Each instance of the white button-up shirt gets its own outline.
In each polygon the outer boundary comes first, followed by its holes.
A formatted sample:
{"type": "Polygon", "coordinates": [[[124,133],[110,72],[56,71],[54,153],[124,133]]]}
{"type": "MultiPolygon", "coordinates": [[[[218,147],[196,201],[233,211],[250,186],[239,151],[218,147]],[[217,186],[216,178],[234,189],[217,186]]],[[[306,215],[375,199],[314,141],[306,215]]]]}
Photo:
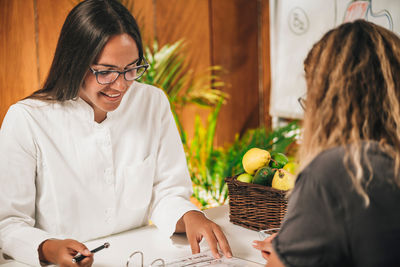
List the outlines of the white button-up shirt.
{"type": "Polygon", "coordinates": [[[174,232],[177,221],[186,211],[197,209],[189,200],[192,188],[181,140],[166,96],[161,90],[151,86],[134,82],[123,98],[119,107],[115,111],[107,113],[107,117],[100,125],[94,121],[93,109],[82,99],[72,100],[61,103],[54,103],[28,99],[11,106],[3,122],[0,133],[0,246],[4,253],[19,261],[34,265],[39,265],[37,249],[40,243],[49,238],[73,238],[82,242],[141,226],[147,224],[149,219],[165,234],[170,235],[174,232]]]}

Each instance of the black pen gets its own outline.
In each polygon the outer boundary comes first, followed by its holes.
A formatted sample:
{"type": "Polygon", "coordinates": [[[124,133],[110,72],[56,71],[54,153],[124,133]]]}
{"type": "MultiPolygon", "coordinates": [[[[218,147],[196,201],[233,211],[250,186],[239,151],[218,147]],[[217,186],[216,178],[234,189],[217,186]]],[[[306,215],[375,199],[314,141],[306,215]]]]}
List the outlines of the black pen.
{"type": "MultiPolygon", "coordinates": [[[[107,242],[102,245],[90,251],[91,253],[95,253],[105,248],[107,248],[111,245],[107,242]]],[[[77,255],[76,254],[72,260],[73,263],[75,263],[79,262],[85,258],[88,257],[83,255],[79,253],[77,255]]]]}

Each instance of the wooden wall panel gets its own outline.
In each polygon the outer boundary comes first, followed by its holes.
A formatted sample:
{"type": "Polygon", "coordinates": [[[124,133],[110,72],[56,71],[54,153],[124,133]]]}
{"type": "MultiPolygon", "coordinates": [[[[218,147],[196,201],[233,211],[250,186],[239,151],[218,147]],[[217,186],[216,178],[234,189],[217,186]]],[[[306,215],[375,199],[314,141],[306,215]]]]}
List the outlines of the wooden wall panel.
{"type": "MultiPolygon", "coordinates": [[[[186,45],[187,61],[194,72],[201,72],[208,68],[211,64],[211,40],[209,8],[209,0],[155,0],[156,5],[155,14],[156,31],[155,34],[160,46],[168,43],[172,43],[184,38],[186,45]]],[[[177,110],[184,128],[188,135],[189,139],[194,135],[194,119],[196,115],[199,115],[205,125],[207,117],[209,111],[194,104],[188,104],[181,110],[177,110]]]]}
{"type": "Polygon", "coordinates": [[[38,28],[39,60],[40,86],[42,86],[48,74],[52,61],[61,29],[64,22],[68,14],[77,3],[81,2],[78,0],[37,0],[37,10],[38,28]]]}
{"type": "Polygon", "coordinates": [[[153,1],[149,0],[123,0],[122,2],[131,12],[135,18],[137,22],[140,29],[142,38],[144,43],[148,45],[152,43],[155,37],[155,5],[153,1]]]}
{"type": "Polygon", "coordinates": [[[209,2],[206,0],[156,0],[156,15],[155,19],[156,27],[156,37],[160,45],[173,42],[183,38],[186,40],[188,49],[188,56],[190,60],[190,64],[194,70],[202,70],[210,65],[210,36],[209,13],[209,2]]]}
{"type": "Polygon", "coordinates": [[[37,48],[35,40],[34,0],[0,0],[0,68],[0,123],[1,123],[10,105],[16,102],[31,92],[32,88],[36,88],[38,85],[37,60],[37,48]]]}
{"type": "Polygon", "coordinates": [[[227,70],[227,74],[223,78],[228,85],[226,90],[231,96],[227,105],[222,107],[217,126],[217,136],[219,144],[232,141],[236,133],[243,133],[245,129],[258,127],[259,123],[259,107],[258,60],[257,29],[258,25],[257,18],[257,0],[213,0],[211,8],[212,24],[212,45],[213,49],[212,58],[212,64],[220,65],[227,70]]]}
{"type": "Polygon", "coordinates": [[[260,104],[262,117],[260,121],[265,127],[270,128],[272,124],[272,120],[269,114],[270,102],[271,74],[270,70],[270,46],[269,13],[269,0],[260,0],[260,11],[259,15],[261,16],[260,21],[259,29],[261,36],[261,53],[259,58],[261,59],[262,75],[261,79],[262,83],[262,92],[263,98],[260,104]]]}

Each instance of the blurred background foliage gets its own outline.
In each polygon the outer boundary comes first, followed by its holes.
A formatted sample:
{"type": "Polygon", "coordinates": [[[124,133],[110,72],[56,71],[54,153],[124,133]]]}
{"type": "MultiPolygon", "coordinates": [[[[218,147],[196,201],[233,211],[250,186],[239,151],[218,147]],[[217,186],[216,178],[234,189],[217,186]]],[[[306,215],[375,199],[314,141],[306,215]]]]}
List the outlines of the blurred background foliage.
{"type": "MultiPolygon", "coordinates": [[[[160,88],[165,92],[169,99],[172,111],[180,133],[186,156],[194,191],[192,201],[201,209],[218,206],[227,203],[228,191],[225,178],[244,172],[242,165],[242,157],[248,149],[255,147],[284,153],[290,156],[294,155],[295,150],[293,145],[299,134],[298,122],[294,121],[281,128],[272,130],[263,128],[249,129],[242,135],[236,134],[233,142],[220,147],[215,146],[216,128],[221,107],[229,100],[229,95],[222,90],[226,85],[219,76],[225,71],[219,66],[212,66],[201,71],[194,72],[187,59],[186,42],[182,40],[160,46],[156,40],[149,44],[144,43],[145,57],[151,66],[142,77],[140,81],[160,88]],[[202,120],[199,115],[194,115],[194,134],[190,141],[180,119],[178,110],[189,104],[195,104],[201,106],[209,111],[207,121],[202,120]]],[[[132,12],[134,4],[129,0],[120,1],[132,12]]]]}
{"type": "Polygon", "coordinates": [[[159,47],[156,41],[151,47],[145,44],[145,56],[151,66],[141,79],[141,82],[154,85],[164,90],[168,97],[182,140],[193,185],[194,194],[192,199],[201,209],[222,205],[227,202],[228,193],[224,178],[244,172],[242,165],[242,157],[249,148],[257,147],[272,151],[282,152],[291,156],[295,152],[288,149],[298,136],[299,132],[298,122],[294,121],[279,129],[269,130],[263,128],[247,130],[243,136],[237,134],[234,142],[223,147],[214,147],[214,141],[216,128],[221,107],[228,99],[228,95],[221,90],[225,85],[217,74],[223,70],[218,66],[213,66],[199,73],[194,73],[185,62],[185,42],[181,40],[174,43],[159,47]],[[204,124],[198,115],[194,117],[195,131],[193,140],[188,140],[186,132],[183,128],[176,110],[189,103],[194,103],[211,110],[207,120],[204,124]]]}
{"type": "Polygon", "coordinates": [[[207,108],[214,109],[220,103],[224,103],[229,95],[220,90],[224,85],[217,73],[223,70],[218,66],[213,66],[204,70],[199,73],[195,73],[188,65],[185,55],[185,44],[182,39],[172,44],[169,44],[159,47],[156,40],[151,46],[145,44],[145,56],[149,63],[150,67],[141,78],[141,82],[147,83],[163,89],[169,99],[172,111],[174,115],[177,125],[182,137],[183,144],[187,145],[187,135],[178,116],[177,111],[187,104],[193,103],[207,108]]]}

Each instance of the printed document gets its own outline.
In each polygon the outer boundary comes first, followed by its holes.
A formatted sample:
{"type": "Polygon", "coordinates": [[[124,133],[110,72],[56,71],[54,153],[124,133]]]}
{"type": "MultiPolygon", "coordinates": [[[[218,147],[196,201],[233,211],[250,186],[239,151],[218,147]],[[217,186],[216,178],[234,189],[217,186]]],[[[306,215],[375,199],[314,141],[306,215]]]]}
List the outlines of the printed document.
{"type": "Polygon", "coordinates": [[[215,259],[212,254],[210,250],[204,252],[192,255],[174,260],[167,261],[165,266],[170,267],[201,267],[205,266],[224,267],[259,267],[264,265],[238,258],[234,257],[230,258],[227,258],[223,256],[219,259],[215,259]]]}

